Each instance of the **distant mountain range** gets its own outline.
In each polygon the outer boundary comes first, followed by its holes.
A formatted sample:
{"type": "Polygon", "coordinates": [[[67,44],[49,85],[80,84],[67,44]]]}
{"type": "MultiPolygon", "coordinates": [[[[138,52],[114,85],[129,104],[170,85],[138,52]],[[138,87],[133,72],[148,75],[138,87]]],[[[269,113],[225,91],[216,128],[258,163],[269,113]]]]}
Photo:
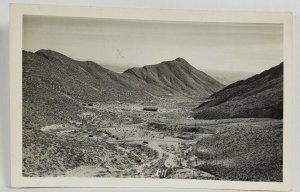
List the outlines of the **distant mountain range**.
{"type": "Polygon", "coordinates": [[[194,117],[197,119],[217,119],[245,117],[268,118],[283,118],[283,63],[282,63],[274,67],[259,74],[253,76],[245,80],[238,81],[213,94],[209,97],[209,101],[203,103],[195,109],[194,108],[195,113],[194,117]]]}
{"type": "Polygon", "coordinates": [[[135,67],[127,70],[122,73],[113,72],[91,61],[76,61],[60,53],[49,50],[40,50],[34,53],[32,52],[23,51],[23,121],[27,127],[35,127],[34,124],[57,123],[71,117],[76,117],[79,111],[84,111],[83,104],[98,102],[125,102],[148,101],[157,99],[157,97],[172,97],[207,98],[210,100],[202,104],[194,110],[195,118],[202,119],[210,119],[244,117],[263,117],[282,118],[283,100],[283,63],[266,71],[245,80],[238,81],[226,87],[205,73],[195,68],[182,58],[178,58],[171,61],[165,61],[155,65],[149,65],[139,68],[135,67]]]}
{"type": "Polygon", "coordinates": [[[23,51],[23,72],[25,93],[32,94],[32,86],[36,86],[54,90],[58,93],[66,95],[75,99],[87,102],[91,102],[111,100],[125,101],[135,101],[140,99],[145,100],[153,98],[153,95],[158,96],[164,95],[201,96],[206,97],[223,88],[223,85],[211,77],[195,68],[182,58],[178,58],[172,61],[166,61],[156,65],[150,65],[139,68],[132,68],[127,70],[122,74],[111,71],[91,61],[77,61],[57,52],[49,50],[40,50],[34,53],[23,51]]]}
{"type": "Polygon", "coordinates": [[[207,97],[225,86],[204,73],[196,69],[183,59],[179,58],[172,61],[168,61],[155,65],[129,69],[123,73],[119,73],[113,72],[91,61],[76,61],[60,53],[50,50],[40,50],[34,53],[32,52],[23,51],[23,112],[24,116],[23,120],[25,124],[31,124],[26,127],[34,127],[33,123],[57,123],[61,120],[76,116],[80,110],[84,110],[82,104],[86,103],[114,101],[119,102],[131,102],[153,100],[160,96],[207,97]]]}
{"type": "Polygon", "coordinates": [[[216,70],[207,69],[203,69],[202,71],[209,75],[221,83],[227,86],[237,81],[241,80],[246,79],[256,74],[257,73],[252,72],[234,71],[220,70],[216,69],[216,70]]]}

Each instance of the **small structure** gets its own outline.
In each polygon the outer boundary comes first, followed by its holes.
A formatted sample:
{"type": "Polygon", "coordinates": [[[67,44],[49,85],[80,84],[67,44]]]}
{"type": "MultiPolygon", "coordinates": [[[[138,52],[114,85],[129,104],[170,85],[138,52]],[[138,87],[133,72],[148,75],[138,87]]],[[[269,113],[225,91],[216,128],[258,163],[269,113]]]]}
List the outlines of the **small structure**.
{"type": "Polygon", "coordinates": [[[146,141],[143,141],[143,144],[150,144],[146,141]]]}
{"type": "Polygon", "coordinates": [[[142,161],[139,159],[136,160],[137,163],[141,163],[142,161]]]}
{"type": "Polygon", "coordinates": [[[148,111],[157,112],[158,110],[158,108],[156,107],[144,107],[143,109],[144,111],[148,111]]]}
{"type": "Polygon", "coordinates": [[[93,104],[91,103],[89,103],[88,106],[93,106],[93,104]]]}

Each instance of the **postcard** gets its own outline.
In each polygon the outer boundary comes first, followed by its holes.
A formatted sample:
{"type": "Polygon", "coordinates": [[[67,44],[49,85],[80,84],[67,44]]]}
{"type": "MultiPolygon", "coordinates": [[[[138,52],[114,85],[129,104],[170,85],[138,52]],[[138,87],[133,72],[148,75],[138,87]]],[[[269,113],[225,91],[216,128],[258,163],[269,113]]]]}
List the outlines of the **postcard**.
{"type": "Polygon", "coordinates": [[[10,23],[10,72],[11,128],[11,187],[160,187],[287,191],[291,189],[291,165],[292,109],[292,14],[284,12],[229,12],[184,10],[113,8],[11,4],[10,23]]]}

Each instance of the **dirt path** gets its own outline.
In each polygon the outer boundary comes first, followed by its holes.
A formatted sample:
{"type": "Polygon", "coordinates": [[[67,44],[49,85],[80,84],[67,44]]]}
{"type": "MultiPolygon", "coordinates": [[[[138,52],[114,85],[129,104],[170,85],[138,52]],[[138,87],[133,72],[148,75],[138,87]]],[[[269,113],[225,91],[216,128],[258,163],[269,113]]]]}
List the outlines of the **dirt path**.
{"type": "Polygon", "coordinates": [[[168,157],[165,161],[165,166],[170,168],[173,167],[177,166],[177,164],[174,160],[175,155],[166,151],[162,149],[159,145],[163,143],[159,142],[149,142],[148,147],[149,147],[158,152],[159,156],[159,158],[162,158],[163,154],[169,155],[168,156],[168,157]]]}

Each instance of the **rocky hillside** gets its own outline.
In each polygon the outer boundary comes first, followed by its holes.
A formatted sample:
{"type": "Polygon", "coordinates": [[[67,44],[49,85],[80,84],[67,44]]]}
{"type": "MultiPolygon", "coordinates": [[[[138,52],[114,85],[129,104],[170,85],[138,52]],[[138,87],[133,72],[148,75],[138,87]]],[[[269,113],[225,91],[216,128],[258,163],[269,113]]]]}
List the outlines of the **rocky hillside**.
{"type": "Polygon", "coordinates": [[[24,123],[31,125],[28,127],[33,127],[40,122],[44,124],[51,123],[58,123],[66,119],[70,119],[77,116],[78,112],[83,109],[83,104],[91,104],[94,102],[104,102],[109,101],[132,102],[140,100],[149,100],[154,98],[150,92],[156,92],[141,82],[108,70],[93,62],[89,61],[83,62],[74,60],[57,52],[49,50],[41,50],[34,53],[23,51],[23,105],[24,123]]]}
{"type": "Polygon", "coordinates": [[[157,99],[157,97],[168,96],[172,93],[188,96],[208,95],[221,88],[222,85],[202,72],[198,71],[182,59],[176,59],[175,61],[165,62],[155,66],[145,66],[138,74],[138,68],[131,69],[122,74],[113,72],[91,61],[77,61],[57,52],[49,50],[40,50],[34,53],[32,52],[23,51],[23,101],[24,123],[30,127],[34,127],[41,123],[46,124],[55,123],[76,117],[80,111],[86,111],[85,106],[91,105],[95,102],[126,102],[147,101],[157,99]],[[146,76],[144,81],[138,78],[146,76]]]}
{"type": "Polygon", "coordinates": [[[226,87],[220,91],[212,95],[207,102],[203,103],[195,109],[195,113],[194,117],[198,119],[212,119],[233,118],[246,117],[269,118],[283,118],[283,63],[282,63],[274,67],[261,73],[251,77],[245,80],[238,81],[226,87]]]}
{"type": "Polygon", "coordinates": [[[220,83],[205,73],[196,69],[185,60],[182,58],[178,58],[172,61],[165,61],[159,64],[153,65],[148,65],[140,68],[136,67],[127,70],[123,73],[141,80],[146,83],[167,92],[170,95],[182,95],[202,97],[206,97],[223,88],[224,86],[220,83]]]}
{"type": "Polygon", "coordinates": [[[32,86],[45,87],[54,90],[58,93],[72,98],[86,102],[113,100],[123,101],[123,99],[136,101],[135,100],[141,97],[145,99],[151,97],[144,88],[144,84],[104,68],[94,62],[88,61],[83,62],[74,60],[57,52],[49,50],[41,50],[34,53],[23,51],[23,56],[24,86],[26,86],[25,93],[34,91],[32,86]],[[141,89],[144,90],[142,93],[141,89]]]}

